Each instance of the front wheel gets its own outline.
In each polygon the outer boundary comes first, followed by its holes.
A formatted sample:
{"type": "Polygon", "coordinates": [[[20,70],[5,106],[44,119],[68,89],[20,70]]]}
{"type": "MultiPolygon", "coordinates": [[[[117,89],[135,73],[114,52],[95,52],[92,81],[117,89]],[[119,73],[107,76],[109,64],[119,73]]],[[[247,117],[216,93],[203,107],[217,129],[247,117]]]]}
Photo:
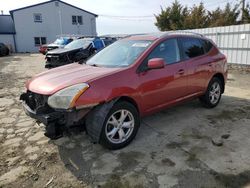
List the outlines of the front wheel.
{"type": "Polygon", "coordinates": [[[222,84],[221,80],[215,77],[209,82],[209,84],[207,90],[204,96],[200,97],[200,100],[203,105],[208,108],[212,108],[217,106],[220,101],[222,92],[222,84]]]}
{"type": "Polygon", "coordinates": [[[137,133],[138,129],[140,125],[140,120],[138,112],[136,108],[131,103],[125,102],[118,102],[114,104],[114,105],[111,109],[106,118],[103,125],[101,134],[100,139],[100,144],[110,149],[118,149],[122,148],[126,146],[133,140],[137,133]]]}

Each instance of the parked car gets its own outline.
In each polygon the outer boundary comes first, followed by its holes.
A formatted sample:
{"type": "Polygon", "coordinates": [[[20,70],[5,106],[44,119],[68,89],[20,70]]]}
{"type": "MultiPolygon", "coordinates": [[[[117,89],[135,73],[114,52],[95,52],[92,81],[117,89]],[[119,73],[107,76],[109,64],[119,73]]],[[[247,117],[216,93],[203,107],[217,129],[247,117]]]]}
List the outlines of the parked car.
{"type": "Polygon", "coordinates": [[[21,95],[20,99],[23,100],[24,109],[27,114],[46,125],[46,131],[45,135],[53,139],[62,136],[63,130],[77,125],[81,126],[85,126],[87,132],[93,142],[102,144],[104,146],[111,149],[119,149],[129,144],[136,135],[140,125],[140,118],[171,106],[193,99],[198,98],[205,107],[210,108],[216,107],[219,103],[225,87],[225,83],[227,79],[227,63],[225,55],[223,55],[212,41],[198,34],[182,34],[177,32],[155,35],[133,36],[116,42],[105,48],[91,58],[84,64],[75,63],[44,72],[34,77],[26,83],[27,92],[21,95]]]}
{"type": "Polygon", "coordinates": [[[78,39],[65,46],[63,49],[57,49],[50,51],[46,54],[46,61],[45,68],[53,68],[75,62],[83,61],[98,51],[105,47],[105,41],[107,43],[112,41],[105,40],[102,39],[97,37],[98,38],[84,38],[78,39]]]}
{"type": "Polygon", "coordinates": [[[43,54],[44,56],[47,52],[47,45],[41,45],[39,49],[39,52],[43,54]]]}
{"type": "Polygon", "coordinates": [[[71,38],[59,38],[57,39],[53,42],[53,43],[40,46],[39,52],[43,54],[44,56],[48,51],[59,48],[63,48],[66,45],[73,41],[73,39],[71,38]]]}
{"type": "Polygon", "coordinates": [[[8,47],[3,43],[0,43],[0,56],[4,56],[9,55],[10,52],[8,47]]]}

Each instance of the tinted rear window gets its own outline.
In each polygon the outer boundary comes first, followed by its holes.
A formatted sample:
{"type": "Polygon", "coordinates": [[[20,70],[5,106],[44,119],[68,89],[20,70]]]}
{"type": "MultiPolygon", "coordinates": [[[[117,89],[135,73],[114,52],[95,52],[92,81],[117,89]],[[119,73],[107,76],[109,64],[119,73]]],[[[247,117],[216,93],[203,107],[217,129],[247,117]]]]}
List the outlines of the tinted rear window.
{"type": "Polygon", "coordinates": [[[212,49],[213,45],[210,41],[206,40],[201,40],[202,43],[205,51],[205,53],[207,53],[212,49]]]}
{"type": "Polygon", "coordinates": [[[193,38],[181,38],[180,40],[182,45],[183,51],[183,57],[184,59],[188,59],[203,55],[204,53],[203,45],[202,44],[199,39],[193,38]]]}

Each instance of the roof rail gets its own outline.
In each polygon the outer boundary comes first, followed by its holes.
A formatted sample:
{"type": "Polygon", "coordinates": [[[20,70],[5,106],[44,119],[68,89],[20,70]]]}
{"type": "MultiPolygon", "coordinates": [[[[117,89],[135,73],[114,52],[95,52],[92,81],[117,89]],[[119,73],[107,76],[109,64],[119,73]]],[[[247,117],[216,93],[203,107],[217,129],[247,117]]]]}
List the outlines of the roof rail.
{"type": "Polygon", "coordinates": [[[165,34],[162,35],[162,37],[164,37],[168,35],[175,34],[183,34],[197,36],[204,37],[204,35],[199,33],[191,32],[193,31],[181,30],[177,30],[173,31],[166,31],[165,34]]]}

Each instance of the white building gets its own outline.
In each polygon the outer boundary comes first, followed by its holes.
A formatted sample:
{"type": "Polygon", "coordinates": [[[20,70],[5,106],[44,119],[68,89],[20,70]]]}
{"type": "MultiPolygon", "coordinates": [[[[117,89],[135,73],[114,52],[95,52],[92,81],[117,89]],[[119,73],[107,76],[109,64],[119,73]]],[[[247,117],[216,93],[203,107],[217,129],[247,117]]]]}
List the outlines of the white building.
{"type": "Polygon", "coordinates": [[[37,52],[40,45],[52,42],[60,35],[80,35],[95,36],[97,35],[96,28],[96,19],[97,15],[87,11],[64,2],[59,0],[51,0],[49,1],[13,10],[9,11],[14,23],[15,33],[14,37],[15,47],[17,52],[37,52]]]}

